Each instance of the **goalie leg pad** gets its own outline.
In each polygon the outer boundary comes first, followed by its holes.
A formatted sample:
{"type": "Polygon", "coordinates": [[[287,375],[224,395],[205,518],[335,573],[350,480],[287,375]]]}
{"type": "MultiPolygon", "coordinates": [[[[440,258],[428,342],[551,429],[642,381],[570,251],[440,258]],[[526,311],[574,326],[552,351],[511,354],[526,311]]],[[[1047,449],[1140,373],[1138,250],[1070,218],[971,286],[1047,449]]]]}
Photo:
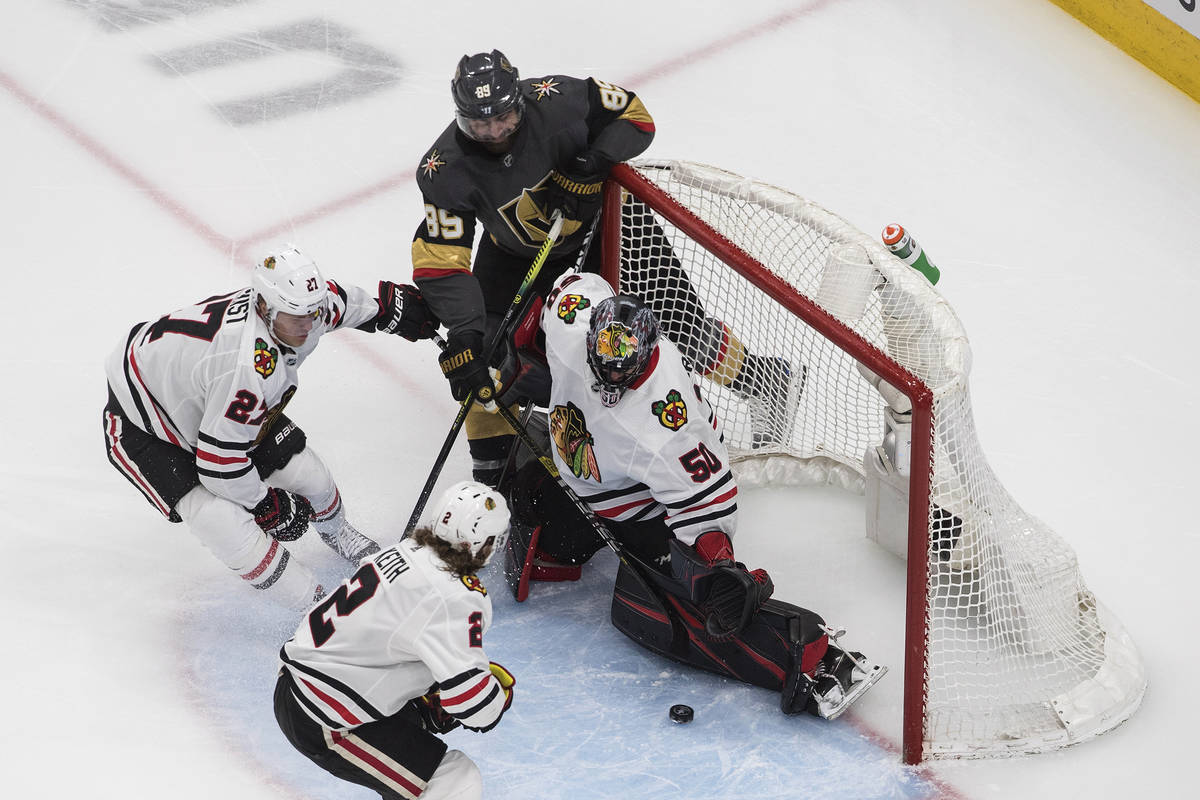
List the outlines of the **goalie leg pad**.
{"type": "MultiPolygon", "coordinates": [[[[610,617],[615,627],[638,644],[673,660],[781,693],[791,675],[815,669],[825,651],[826,638],[821,617],[813,612],[774,599],[766,601],[740,633],[732,637],[713,638],[706,630],[704,616],[681,584],[642,565],[636,573],[623,560],[618,569],[610,617]],[[788,635],[794,627],[800,631],[798,647],[788,635]],[[647,583],[652,584],[656,591],[647,589],[647,583]]],[[[800,711],[806,707],[809,694],[797,699],[800,711]]]]}

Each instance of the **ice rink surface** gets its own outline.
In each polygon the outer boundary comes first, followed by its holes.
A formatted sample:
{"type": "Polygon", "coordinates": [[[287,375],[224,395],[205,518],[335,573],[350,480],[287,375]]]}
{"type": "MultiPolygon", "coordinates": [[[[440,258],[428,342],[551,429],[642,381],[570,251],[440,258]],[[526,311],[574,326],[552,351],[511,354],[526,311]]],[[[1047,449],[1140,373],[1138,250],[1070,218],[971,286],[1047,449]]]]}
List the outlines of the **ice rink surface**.
{"type": "MultiPolygon", "coordinates": [[[[658,135],[647,156],[708,162],[809,196],[871,234],[895,220],[911,228],[943,271],[938,287],[964,322],[974,353],[971,391],[982,448],[1009,492],[1074,546],[1089,587],[1128,627],[1146,663],[1151,685],[1140,710],[1115,732],[1072,749],[1035,757],[903,767],[898,759],[903,566],[863,540],[861,498],[828,489],[747,491],[741,501],[740,558],[770,567],[780,595],[848,627],[848,640],[894,670],[836,723],[779,715],[774,694],[682,669],[635,647],[606,622],[614,559],[601,553],[578,584],[536,585],[528,603],[513,603],[494,564],[485,574],[497,615],[486,649],[518,676],[516,705],[493,733],[449,736],[481,765],[488,798],[1106,798],[1182,796],[1193,777],[1191,731],[1199,702],[1193,590],[1200,540],[1190,500],[1199,476],[1193,455],[1200,383],[1191,331],[1200,186],[1200,107],[1045,0],[969,3],[939,0],[558,4],[458,4],[221,0],[12,0],[0,38],[0,106],[3,110],[3,273],[12,295],[0,320],[4,382],[0,565],[10,628],[0,659],[9,723],[0,735],[7,798],[347,798],[373,795],[332,779],[290,749],[273,723],[270,701],[277,651],[297,621],[254,596],[180,526],[166,525],[106,463],[100,438],[104,357],[133,323],[248,282],[248,265],[266,247],[287,239],[313,255],[329,277],[361,285],[410,279],[409,240],[423,216],[412,173],[451,115],[447,81],[460,55],[499,46],[527,77],[555,73],[600,77],[637,91],[656,120],[658,135]],[[671,725],[666,708],[683,701],[697,709],[693,724],[671,725]]],[[[354,520],[386,543],[401,531],[455,411],[430,344],[348,332],[328,337],[303,370],[303,389],[288,409],[332,467],[354,520]]],[[[458,442],[440,485],[469,473],[465,442],[458,442]]],[[[301,553],[332,576],[339,570],[318,543],[302,541],[301,553]]]]}

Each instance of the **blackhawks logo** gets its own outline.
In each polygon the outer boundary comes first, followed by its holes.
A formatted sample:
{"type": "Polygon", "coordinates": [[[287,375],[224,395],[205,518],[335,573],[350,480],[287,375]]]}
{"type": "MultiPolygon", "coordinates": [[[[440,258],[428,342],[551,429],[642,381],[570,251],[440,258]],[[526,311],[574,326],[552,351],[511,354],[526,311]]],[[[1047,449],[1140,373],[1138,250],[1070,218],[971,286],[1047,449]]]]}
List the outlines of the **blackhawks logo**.
{"type": "Polygon", "coordinates": [[[265,379],[272,375],[278,363],[278,351],[275,347],[270,347],[266,341],[262,338],[257,338],[255,343],[254,366],[255,370],[265,379]]]}
{"type": "Polygon", "coordinates": [[[478,592],[486,596],[487,594],[487,590],[477,576],[468,574],[461,577],[462,583],[470,590],[478,592]]]}
{"type": "Polygon", "coordinates": [[[549,419],[551,437],[563,461],[568,465],[575,476],[584,479],[602,480],[598,468],[594,451],[594,439],[587,429],[584,417],[579,408],[569,401],[566,406],[557,406],[550,412],[549,419]]]}
{"type": "Polygon", "coordinates": [[[655,401],[650,408],[663,426],[673,431],[677,430],[687,423],[687,409],[682,396],[678,390],[671,389],[664,400],[655,401]]]}
{"type": "Polygon", "coordinates": [[[591,307],[591,300],[578,294],[566,294],[561,297],[557,305],[557,316],[567,324],[571,324],[575,321],[578,311],[591,307]]]}

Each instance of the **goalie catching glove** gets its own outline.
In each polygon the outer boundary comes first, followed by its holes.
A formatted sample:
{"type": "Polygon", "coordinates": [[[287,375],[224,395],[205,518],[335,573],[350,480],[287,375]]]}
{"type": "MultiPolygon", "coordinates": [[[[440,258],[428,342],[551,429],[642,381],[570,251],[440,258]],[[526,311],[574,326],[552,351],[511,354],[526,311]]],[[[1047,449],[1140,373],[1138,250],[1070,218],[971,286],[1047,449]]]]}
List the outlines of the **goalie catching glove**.
{"type": "Polygon", "coordinates": [[[736,635],[744,629],[755,613],[773,594],[773,581],[764,569],[748,570],[743,563],[734,561],[732,544],[723,531],[709,531],[699,536],[692,547],[675,540],[671,542],[672,573],[688,590],[690,599],[705,613],[705,629],[707,634],[717,640],[727,639],[736,635]]]}
{"type": "Polygon", "coordinates": [[[265,496],[251,511],[258,526],[270,537],[281,542],[290,542],[299,538],[306,530],[314,512],[310,503],[305,497],[274,487],[269,487],[265,496]]]}
{"type": "Polygon", "coordinates": [[[612,166],[604,157],[590,151],[586,151],[571,159],[564,168],[551,171],[547,207],[547,212],[560,211],[563,218],[584,222],[589,220],[599,211],[602,201],[603,182],[612,166]]]}
{"type": "Polygon", "coordinates": [[[381,309],[379,314],[375,319],[375,330],[398,335],[410,341],[432,338],[437,329],[439,322],[429,309],[421,293],[415,286],[404,284],[396,284],[385,280],[379,282],[377,301],[381,309]]]}

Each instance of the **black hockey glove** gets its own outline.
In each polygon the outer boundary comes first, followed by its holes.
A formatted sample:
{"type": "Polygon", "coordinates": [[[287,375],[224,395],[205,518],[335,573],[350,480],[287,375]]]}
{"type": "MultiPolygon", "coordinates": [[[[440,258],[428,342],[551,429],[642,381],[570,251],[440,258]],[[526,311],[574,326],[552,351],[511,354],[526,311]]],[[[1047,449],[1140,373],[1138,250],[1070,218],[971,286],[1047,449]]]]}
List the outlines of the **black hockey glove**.
{"type": "Polygon", "coordinates": [[[443,373],[449,381],[453,398],[461,403],[474,389],[476,400],[487,410],[492,411],[496,408],[494,404],[495,388],[491,375],[484,361],[482,336],[478,334],[452,334],[448,339],[446,348],[441,351],[440,366],[443,373]]]}
{"type": "Polygon", "coordinates": [[[277,541],[288,542],[298,539],[307,529],[309,522],[313,515],[313,509],[310,503],[305,497],[273,487],[269,487],[266,496],[250,511],[254,516],[255,521],[264,532],[277,541]]]}
{"type": "Polygon", "coordinates": [[[378,301],[382,309],[376,320],[376,330],[398,335],[410,341],[416,341],[433,337],[440,323],[428,307],[420,291],[415,286],[382,280],[379,284],[378,293],[378,301]]]}
{"type": "Polygon", "coordinates": [[[584,222],[589,221],[600,209],[602,202],[602,190],[604,181],[612,165],[604,157],[586,150],[561,168],[551,172],[547,204],[548,212],[559,210],[564,218],[584,222]]]}
{"type": "Polygon", "coordinates": [[[460,726],[460,721],[451,715],[442,707],[439,692],[435,690],[413,699],[409,703],[419,720],[421,725],[426,731],[437,734],[444,734],[460,726]]]}

